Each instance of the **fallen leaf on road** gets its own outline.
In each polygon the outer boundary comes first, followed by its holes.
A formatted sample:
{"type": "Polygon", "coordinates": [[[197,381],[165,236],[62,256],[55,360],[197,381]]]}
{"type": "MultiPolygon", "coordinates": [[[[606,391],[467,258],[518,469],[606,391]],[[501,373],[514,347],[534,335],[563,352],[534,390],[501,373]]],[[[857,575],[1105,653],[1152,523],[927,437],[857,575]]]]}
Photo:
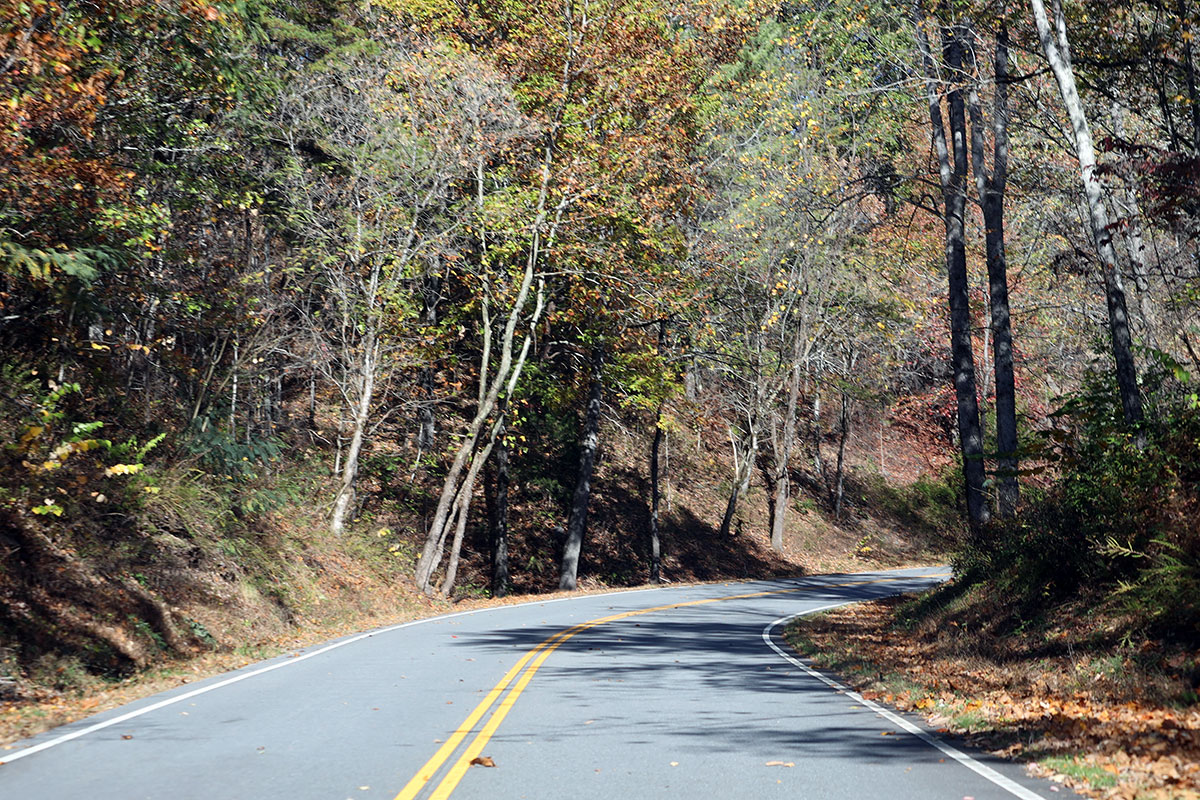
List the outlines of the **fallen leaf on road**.
{"type": "Polygon", "coordinates": [[[795,766],[794,762],[773,761],[769,761],[764,764],[768,766],[794,767],[795,766]]]}
{"type": "Polygon", "coordinates": [[[124,740],[131,740],[134,736],[126,734],[121,737],[124,740]]]}
{"type": "Polygon", "coordinates": [[[679,765],[679,762],[673,761],[671,763],[670,761],[670,766],[675,767],[679,765]]]}
{"type": "Polygon", "coordinates": [[[492,758],[487,756],[481,756],[473,759],[468,763],[473,766],[496,767],[496,764],[492,758]]]}

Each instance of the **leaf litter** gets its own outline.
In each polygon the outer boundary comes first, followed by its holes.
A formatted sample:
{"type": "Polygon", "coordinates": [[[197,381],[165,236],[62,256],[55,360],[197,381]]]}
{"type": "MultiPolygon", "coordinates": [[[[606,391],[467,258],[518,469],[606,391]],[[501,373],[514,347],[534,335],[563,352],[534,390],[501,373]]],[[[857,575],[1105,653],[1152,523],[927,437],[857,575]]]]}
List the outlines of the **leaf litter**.
{"type": "Polygon", "coordinates": [[[1132,663],[1115,664],[1098,671],[1095,664],[1069,648],[1062,655],[1048,655],[1048,648],[1034,649],[1032,654],[971,652],[965,629],[907,630],[897,623],[897,607],[904,600],[893,598],[851,606],[795,623],[788,631],[788,640],[819,667],[835,671],[865,698],[924,715],[932,728],[963,735],[971,744],[1005,757],[1030,762],[1031,770],[1090,797],[1106,800],[1200,800],[1200,706],[1173,703],[1149,691],[1138,693],[1132,663]],[[1109,679],[1109,672],[1124,670],[1121,684],[1109,679]]]}

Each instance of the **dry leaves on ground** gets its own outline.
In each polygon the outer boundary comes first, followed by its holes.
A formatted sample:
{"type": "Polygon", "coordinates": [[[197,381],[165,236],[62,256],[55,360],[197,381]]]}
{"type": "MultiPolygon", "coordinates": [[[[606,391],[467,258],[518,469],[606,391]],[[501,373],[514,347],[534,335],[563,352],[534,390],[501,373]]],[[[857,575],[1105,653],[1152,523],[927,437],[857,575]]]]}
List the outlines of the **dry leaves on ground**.
{"type": "Polygon", "coordinates": [[[867,698],[925,714],[931,726],[965,733],[977,744],[1006,756],[1035,762],[1053,756],[1071,756],[1079,774],[1059,776],[1061,781],[1091,796],[1119,800],[1188,800],[1200,797],[1200,710],[1138,700],[1115,699],[1098,677],[1076,674],[1084,661],[1075,656],[1040,657],[1034,661],[994,661],[975,655],[950,656],[934,636],[917,636],[892,626],[896,601],[879,601],[839,610],[819,619],[805,622],[797,634],[815,647],[817,664],[838,671],[867,698]]]}

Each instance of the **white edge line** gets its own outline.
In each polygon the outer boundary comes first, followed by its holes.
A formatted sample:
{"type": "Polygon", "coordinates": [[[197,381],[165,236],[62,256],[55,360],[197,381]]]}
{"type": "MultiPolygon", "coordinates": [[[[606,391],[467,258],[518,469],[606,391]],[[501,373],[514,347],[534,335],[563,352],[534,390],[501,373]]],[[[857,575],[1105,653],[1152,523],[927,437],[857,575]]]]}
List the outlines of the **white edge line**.
{"type": "Polygon", "coordinates": [[[526,605],[540,605],[600,596],[623,595],[681,587],[661,586],[644,589],[620,591],[575,597],[567,597],[465,611],[431,617],[367,631],[332,643],[313,651],[247,672],[240,672],[228,678],[152,704],[12,753],[0,752],[0,765],[5,765],[34,754],[161,709],[207,693],[323,654],[374,636],[418,625],[526,605]]]}
{"type": "MultiPolygon", "coordinates": [[[[695,587],[675,586],[661,586],[580,596],[556,598],[452,613],[408,622],[364,632],[332,643],[313,651],[247,672],[240,672],[228,678],[88,726],[12,753],[0,751],[0,766],[5,765],[65,743],[224,687],[300,662],[377,635],[423,624],[528,605],[542,605],[566,601],[686,588],[699,588],[704,586],[721,584],[699,584],[695,587]]],[[[722,585],[765,582],[761,578],[747,581],[730,581],[722,585]]],[[[802,581],[808,578],[828,576],[798,576],[790,580],[802,581]]],[[[850,574],[866,575],[883,573],[867,572],[850,574]]]]}
{"type": "Polygon", "coordinates": [[[1046,800],[1041,796],[939,739],[890,710],[885,708],[807,665],[782,649],[773,640],[772,631],[778,626],[802,616],[809,615],[856,603],[862,600],[852,600],[824,606],[777,619],[766,626],[762,633],[762,640],[780,656],[810,676],[830,687],[843,693],[855,701],[867,707],[905,731],[1022,800],[1046,800]]]}

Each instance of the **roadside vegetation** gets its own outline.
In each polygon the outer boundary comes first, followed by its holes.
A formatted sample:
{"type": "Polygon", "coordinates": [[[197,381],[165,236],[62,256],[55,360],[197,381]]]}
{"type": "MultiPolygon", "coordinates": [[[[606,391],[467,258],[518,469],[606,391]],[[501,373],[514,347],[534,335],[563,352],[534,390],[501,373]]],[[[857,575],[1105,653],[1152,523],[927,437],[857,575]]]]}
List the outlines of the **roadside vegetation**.
{"type": "Polygon", "coordinates": [[[1092,387],[1063,408],[1046,439],[1060,444],[1053,461],[1055,478],[1028,516],[990,526],[958,547],[953,582],[921,597],[876,602],[795,623],[786,635],[817,664],[842,675],[867,696],[925,716],[932,726],[961,734],[990,751],[1029,762],[1091,796],[1125,798],[1200,798],[1200,553],[1196,460],[1185,452],[1199,441],[1188,397],[1156,395],[1163,404],[1140,449],[1113,429],[1119,416],[1109,394],[1092,387]]]}

